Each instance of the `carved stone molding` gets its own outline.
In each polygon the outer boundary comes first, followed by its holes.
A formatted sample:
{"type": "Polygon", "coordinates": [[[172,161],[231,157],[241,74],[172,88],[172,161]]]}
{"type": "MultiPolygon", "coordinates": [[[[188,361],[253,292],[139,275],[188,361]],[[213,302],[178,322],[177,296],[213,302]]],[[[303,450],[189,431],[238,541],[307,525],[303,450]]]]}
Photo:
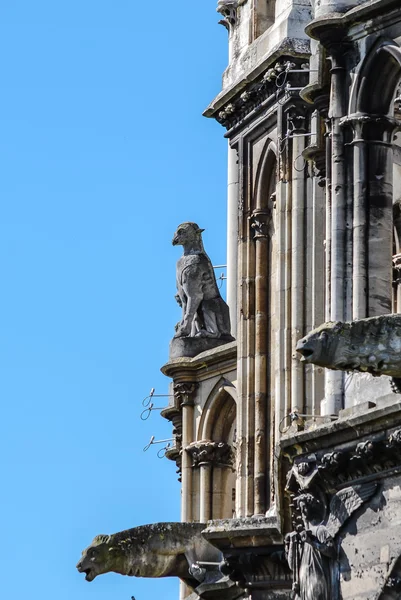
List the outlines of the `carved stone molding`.
{"type": "Polygon", "coordinates": [[[293,493],[310,488],[317,480],[326,493],[331,493],[340,486],[350,485],[357,481],[371,480],[373,474],[378,477],[387,475],[392,472],[401,472],[401,429],[396,429],[386,439],[380,438],[372,438],[348,447],[325,453],[315,453],[302,457],[297,458],[287,476],[287,490],[293,493]]]}
{"type": "Polygon", "coordinates": [[[204,464],[209,464],[215,466],[227,466],[232,468],[234,461],[234,453],[232,447],[228,444],[224,442],[202,441],[193,443],[185,449],[190,455],[192,459],[193,467],[198,467],[204,464]]]}
{"type": "MultiPolygon", "coordinates": [[[[248,114],[262,106],[276,103],[278,100],[284,96],[291,98],[298,95],[297,89],[307,84],[309,71],[305,69],[304,73],[301,67],[305,59],[289,60],[290,56],[288,59],[284,58],[271,67],[267,69],[263,75],[256,81],[249,84],[246,89],[242,89],[235,97],[230,99],[218,112],[213,115],[221,125],[229,129],[241,123],[248,114]],[[299,70],[302,72],[292,73],[291,70],[299,70]]],[[[310,51],[305,46],[305,53],[310,51]]]]}

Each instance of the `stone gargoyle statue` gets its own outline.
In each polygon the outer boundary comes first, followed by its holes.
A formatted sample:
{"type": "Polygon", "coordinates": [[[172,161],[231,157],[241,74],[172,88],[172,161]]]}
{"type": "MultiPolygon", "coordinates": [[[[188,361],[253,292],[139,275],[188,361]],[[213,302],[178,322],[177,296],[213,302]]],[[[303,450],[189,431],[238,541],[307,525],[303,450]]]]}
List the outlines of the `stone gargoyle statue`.
{"type": "Polygon", "coordinates": [[[288,563],[293,573],[293,600],[340,600],[340,572],[339,567],[340,559],[341,541],[339,533],[345,524],[358,509],[371,498],[378,488],[376,482],[348,487],[338,492],[331,499],[328,518],[325,518],[326,508],[323,501],[316,494],[302,493],[293,500],[303,521],[303,528],[286,536],[286,551],[288,563]]]}
{"type": "Polygon", "coordinates": [[[223,339],[230,342],[234,339],[230,333],[230,321],[229,308],[221,296],[217,284],[212,264],[203,246],[202,235],[203,230],[196,224],[189,221],[178,226],[172,241],[173,246],[182,245],[184,250],[183,256],[178,260],[176,273],[177,291],[176,300],[182,308],[182,319],[176,326],[175,338],[187,337],[196,338],[206,338],[223,339]]]}
{"type": "Polygon", "coordinates": [[[302,361],[337,370],[366,372],[375,376],[386,375],[396,378],[401,378],[401,314],[388,314],[347,322],[331,322],[325,323],[309,333],[298,342],[296,349],[302,356],[302,361]]]}
{"type": "Polygon", "coordinates": [[[206,528],[206,524],[196,523],[157,523],[138,527],[110,535],[98,535],[84,551],[76,567],[80,573],[85,573],[85,580],[91,582],[99,575],[111,572],[129,576],[150,578],[171,577],[177,577],[193,588],[197,587],[204,576],[204,570],[197,565],[197,561],[215,562],[220,560],[220,552],[202,537],[201,532],[206,528]]]}

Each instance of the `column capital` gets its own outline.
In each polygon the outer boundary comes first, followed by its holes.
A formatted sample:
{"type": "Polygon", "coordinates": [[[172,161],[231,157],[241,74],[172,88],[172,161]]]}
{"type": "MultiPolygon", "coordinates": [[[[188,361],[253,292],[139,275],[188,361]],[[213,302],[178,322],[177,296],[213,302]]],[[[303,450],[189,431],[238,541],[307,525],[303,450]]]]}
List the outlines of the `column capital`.
{"type": "Polygon", "coordinates": [[[178,407],[179,406],[193,405],[193,396],[198,386],[197,382],[181,382],[179,383],[174,383],[174,395],[177,400],[178,407]]]}
{"type": "Polygon", "coordinates": [[[272,214],[271,210],[267,209],[255,209],[250,217],[249,216],[250,227],[253,232],[253,236],[255,240],[261,238],[265,239],[269,238],[269,226],[271,222],[272,218],[272,214]]]}
{"type": "Polygon", "coordinates": [[[228,444],[224,442],[216,442],[204,440],[190,444],[185,450],[191,457],[193,467],[198,467],[202,465],[220,466],[233,467],[234,455],[233,448],[228,444]]]}
{"type": "Polygon", "coordinates": [[[354,134],[353,143],[360,141],[380,142],[391,143],[393,134],[401,125],[400,121],[391,117],[381,115],[358,112],[342,118],[340,124],[344,127],[351,126],[354,134]]]}

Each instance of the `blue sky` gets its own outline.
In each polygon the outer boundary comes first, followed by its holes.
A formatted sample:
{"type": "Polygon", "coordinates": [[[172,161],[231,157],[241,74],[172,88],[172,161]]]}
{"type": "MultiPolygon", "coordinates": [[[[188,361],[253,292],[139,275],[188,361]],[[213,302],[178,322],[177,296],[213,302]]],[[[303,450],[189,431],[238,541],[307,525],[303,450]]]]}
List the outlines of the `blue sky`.
{"type": "Polygon", "coordinates": [[[158,370],[167,359],[169,342],[180,313],[175,303],[175,266],[180,250],[171,246],[172,233],[180,222],[193,219],[206,229],[204,243],[215,264],[225,263],[226,183],[226,143],[221,126],[201,116],[202,111],[219,90],[227,56],[226,31],[217,25],[216,0],[204,0],[194,6],[183,0],[146,2],[90,0],[22,0],[4,4],[0,10],[1,91],[0,130],[1,176],[0,180],[1,310],[0,378],[2,409],[0,426],[1,476],[1,596],[10,600],[131,600],[178,600],[176,580],[142,580],[107,574],[89,584],[74,570],[81,551],[97,533],[111,533],[144,523],[179,520],[179,490],[174,463],[156,458],[156,450],[141,451],[151,436],[170,437],[171,427],[155,413],[145,424],[139,418],[142,399],[153,386],[159,394],[168,392],[168,381],[158,370]]]}

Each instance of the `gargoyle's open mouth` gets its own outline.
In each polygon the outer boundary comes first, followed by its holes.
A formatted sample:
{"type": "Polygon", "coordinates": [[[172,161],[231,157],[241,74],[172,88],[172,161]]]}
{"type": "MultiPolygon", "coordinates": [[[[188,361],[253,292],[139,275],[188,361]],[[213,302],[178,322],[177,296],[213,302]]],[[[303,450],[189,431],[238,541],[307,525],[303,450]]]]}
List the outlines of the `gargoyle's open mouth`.
{"type": "Polygon", "coordinates": [[[296,347],[296,351],[301,354],[301,360],[302,362],[307,361],[309,361],[312,357],[314,353],[314,349],[308,348],[304,341],[300,340],[297,345],[296,347]]]}
{"type": "Polygon", "coordinates": [[[307,349],[303,349],[301,350],[297,350],[301,355],[301,361],[306,361],[312,357],[315,351],[307,349]]]}
{"type": "Polygon", "coordinates": [[[78,573],[85,573],[85,580],[89,582],[93,581],[95,579],[96,575],[96,573],[90,567],[85,569],[79,564],[77,566],[78,573]]]}
{"type": "Polygon", "coordinates": [[[92,569],[88,568],[83,571],[85,574],[85,580],[89,582],[93,581],[96,576],[92,569]]]}

